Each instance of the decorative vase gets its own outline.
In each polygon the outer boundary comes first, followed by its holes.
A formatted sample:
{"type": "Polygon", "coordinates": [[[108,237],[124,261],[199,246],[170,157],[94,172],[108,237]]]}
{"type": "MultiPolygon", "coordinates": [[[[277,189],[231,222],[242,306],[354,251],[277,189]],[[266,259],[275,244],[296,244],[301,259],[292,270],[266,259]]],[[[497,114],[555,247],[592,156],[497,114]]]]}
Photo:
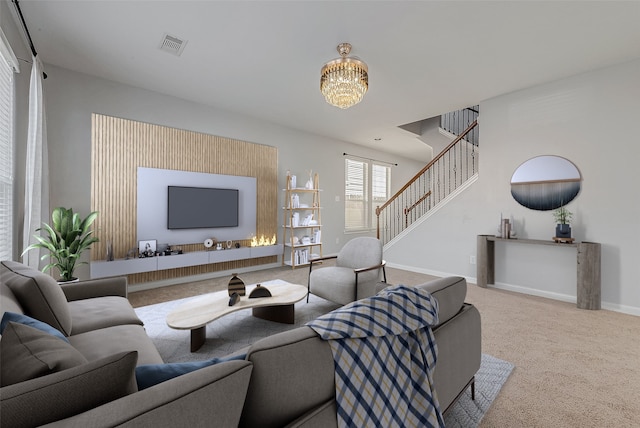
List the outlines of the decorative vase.
{"type": "Polygon", "coordinates": [[[110,240],[108,240],[106,244],[106,261],[112,261],[114,260],[113,249],[112,241],[110,240]]]}
{"type": "Polygon", "coordinates": [[[556,227],[556,232],[555,237],[562,238],[571,238],[571,228],[569,224],[557,224],[556,227]]]}
{"type": "Polygon", "coordinates": [[[246,288],[244,282],[234,273],[228,284],[228,293],[230,297],[234,292],[238,294],[240,296],[244,296],[246,293],[246,288]]]}

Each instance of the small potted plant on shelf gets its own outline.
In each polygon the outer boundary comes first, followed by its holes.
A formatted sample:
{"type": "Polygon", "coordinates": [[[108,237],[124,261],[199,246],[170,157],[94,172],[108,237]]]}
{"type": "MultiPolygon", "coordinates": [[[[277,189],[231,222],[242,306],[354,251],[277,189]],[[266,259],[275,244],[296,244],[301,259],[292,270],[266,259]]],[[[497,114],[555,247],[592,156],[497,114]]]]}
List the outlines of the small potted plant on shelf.
{"type": "Polygon", "coordinates": [[[553,211],[553,215],[556,222],[556,227],[555,238],[571,238],[571,229],[570,224],[572,220],[573,213],[568,210],[564,205],[560,206],[560,207],[553,211]]]}
{"type": "Polygon", "coordinates": [[[34,235],[38,242],[30,245],[24,250],[23,255],[30,250],[40,248],[49,250],[49,254],[42,255],[42,259],[49,257],[51,262],[42,269],[43,273],[56,266],[60,273],[60,282],[77,281],[73,274],[76,266],[80,264],[86,264],[86,262],[79,262],[80,257],[84,250],[89,249],[92,244],[100,240],[96,237],[91,236],[93,232],[90,227],[97,217],[98,211],[91,212],[87,217],[83,219],[71,209],[56,207],[52,213],[52,227],[46,223],[35,231],[46,230],[47,236],[34,235]]]}

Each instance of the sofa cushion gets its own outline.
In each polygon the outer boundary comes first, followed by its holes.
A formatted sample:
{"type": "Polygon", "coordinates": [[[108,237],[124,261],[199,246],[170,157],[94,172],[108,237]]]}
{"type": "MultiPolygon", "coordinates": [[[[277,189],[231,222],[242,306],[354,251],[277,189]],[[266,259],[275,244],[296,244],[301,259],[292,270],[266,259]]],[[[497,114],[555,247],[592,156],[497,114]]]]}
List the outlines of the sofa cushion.
{"type": "Polygon", "coordinates": [[[430,292],[438,300],[438,311],[439,325],[446,322],[457,314],[463,306],[466,297],[467,287],[466,281],[463,277],[451,276],[430,281],[417,286],[430,292]]]}
{"type": "Polygon", "coordinates": [[[75,335],[89,331],[96,330],[117,325],[125,325],[130,324],[143,325],[142,321],[137,316],[128,299],[118,296],[106,296],[72,301],[68,302],[68,306],[72,317],[72,334],[75,335]]]}
{"type": "Polygon", "coordinates": [[[138,351],[138,365],[151,364],[162,364],[163,360],[142,326],[138,325],[123,325],[110,327],[70,336],[69,338],[71,345],[79,351],[87,360],[92,361],[121,352],[129,351],[133,350],[138,351]]]}
{"type": "Polygon", "coordinates": [[[61,331],[67,336],[71,334],[71,316],[66,298],[61,288],[53,278],[18,262],[8,261],[3,261],[0,268],[2,281],[6,283],[18,300],[25,314],[44,322],[61,331]]]}
{"type": "Polygon", "coordinates": [[[67,338],[58,330],[43,322],[35,319],[23,314],[19,314],[11,312],[5,312],[0,323],[0,336],[9,322],[13,322],[29,326],[35,328],[48,334],[59,338],[67,342],[69,342],[67,338]]]}
{"type": "Polygon", "coordinates": [[[136,368],[135,372],[138,390],[142,390],[190,372],[220,363],[235,360],[244,360],[246,355],[235,355],[230,357],[217,358],[201,361],[173,363],[145,365],[140,365],[136,368]]]}
{"type": "Polygon", "coordinates": [[[132,351],[111,356],[73,368],[2,388],[0,406],[0,425],[15,428],[37,426],[72,416],[86,411],[136,391],[134,372],[137,359],[136,351],[132,351]]]}
{"type": "Polygon", "coordinates": [[[5,386],[77,366],[87,362],[85,358],[67,342],[33,327],[9,321],[4,331],[0,343],[0,360],[1,364],[0,373],[0,385],[5,386]]]}

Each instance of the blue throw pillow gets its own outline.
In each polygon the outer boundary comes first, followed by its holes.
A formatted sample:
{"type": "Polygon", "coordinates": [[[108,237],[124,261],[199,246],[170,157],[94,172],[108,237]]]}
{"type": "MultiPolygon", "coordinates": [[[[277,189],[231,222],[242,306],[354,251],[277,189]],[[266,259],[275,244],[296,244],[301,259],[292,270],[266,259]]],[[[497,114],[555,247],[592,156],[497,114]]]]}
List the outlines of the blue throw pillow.
{"type": "Polygon", "coordinates": [[[193,362],[173,363],[149,365],[141,365],[135,368],[136,379],[139,391],[187,373],[209,366],[224,362],[236,360],[244,360],[247,354],[242,354],[236,356],[219,358],[215,358],[208,360],[193,362]]]}
{"type": "Polygon", "coordinates": [[[69,340],[58,330],[48,324],[28,316],[21,314],[9,312],[5,312],[0,323],[0,334],[2,334],[6,326],[9,322],[13,322],[25,325],[32,327],[56,337],[61,339],[69,343],[69,340]]]}

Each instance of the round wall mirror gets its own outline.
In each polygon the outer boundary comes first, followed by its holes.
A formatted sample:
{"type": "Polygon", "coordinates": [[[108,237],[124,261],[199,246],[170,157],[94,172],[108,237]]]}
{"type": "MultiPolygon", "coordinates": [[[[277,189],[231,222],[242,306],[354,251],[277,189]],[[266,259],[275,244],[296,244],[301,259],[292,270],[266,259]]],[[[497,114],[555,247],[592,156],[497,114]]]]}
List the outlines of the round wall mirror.
{"type": "Polygon", "coordinates": [[[544,211],[552,210],[567,204],[577,196],[581,187],[581,176],[577,167],[570,161],[559,156],[543,155],[527,160],[516,169],[511,179],[511,194],[516,201],[527,208],[544,211]]]}

